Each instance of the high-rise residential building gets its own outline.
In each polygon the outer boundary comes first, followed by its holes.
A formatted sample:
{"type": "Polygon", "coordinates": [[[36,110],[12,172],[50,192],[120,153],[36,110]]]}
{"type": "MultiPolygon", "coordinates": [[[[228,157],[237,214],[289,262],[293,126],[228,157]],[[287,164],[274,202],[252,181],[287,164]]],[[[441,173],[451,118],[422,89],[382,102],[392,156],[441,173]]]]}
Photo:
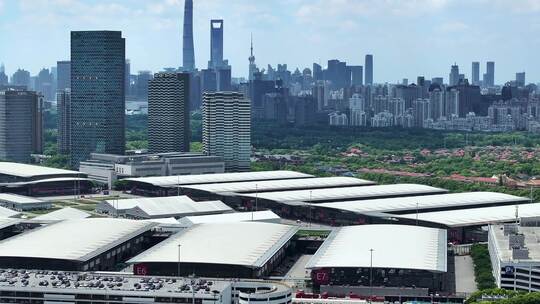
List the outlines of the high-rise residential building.
{"type": "Polygon", "coordinates": [[[472,74],[471,80],[473,85],[479,85],[480,83],[480,63],[478,62],[472,62],[472,74]]]}
{"type": "Polygon", "coordinates": [[[520,73],[516,73],[516,77],[515,82],[516,80],[516,84],[518,87],[522,87],[525,86],[526,79],[526,75],[525,72],[518,72],[520,73]]]}
{"type": "Polygon", "coordinates": [[[202,117],[203,131],[202,137],[203,139],[203,147],[205,154],[213,156],[221,156],[225,162],[226,171],[248,171],[250,167],[251,143],[250,127],[251,123],[250,110],[250,101],[244,97],[243,93],[231,92],[218,92],[212,93],[208,92],[203,95],[202,117]]]}
{"type": "Polygon", "coordinates": [[[24,90],[7,90],[5,91],[0,91],[0,159],[10,161],[21,162],[26,163],[30,162],[32,153],[42,153],[43,141],[43,99],[36,92],[24,90]]]}
{"type": "Polygon", "coordinates": [[[57,108],[58,117],[57,120],[57,140],[58,152],[61,154],[69,154],[70,149],[71,131],[71,90],[67,88],[63,90],[58,90],[56,94],[57,108]]]}
{"type": "Polygon", "coordinates": [[[454,86],[458,84],[460,79],[459,68],[457,64],[455,64],[451,66],[451,71],[449,75],[449,84],[450,86],[454,86]]]}
{"type": "Polygon", "coordinates": [[[185,0],[184,7],[184,12],[183,35],[183,70],[189,72],[194,71],[195,69],[194,39],[193,38],[193,0],[185,0]]]}
{"type": "Polygon", "coordinates": [[[120,31],[73,31],[71,35],[71,128],[70,155],[72,167],[77,168],[80,162],[87,159],[92,152],[102,153],[123,154],[125,150],[125,92],[124,88],[125,60],[125,41],[120,31]]]}
{"type": "Polygon", "coordinates": [[[484,78],[483,83],[484,87],[493,87],[495,83],[494,84],[495,72],[495,62],[491,61],[488,61],[486,65],[486,73],[484,74],[484,78]]]}
{"type": "Polygon", "coordinates": [[[349,66],[349,68],[351,72],[351,83],[354,87],[355,86],[363,85],[364,81],[363,80],[363,66],[349,66]]]}
{"type": "Polygon", "coordinates": [[[469,112],[473,112],[478,108],[481,101],[481,94],[480,87],[471,85],[466,81],[464,81],[458,85],[448,88],[446,93],[447,97],[446,101],[447,105],[446,112],[447,110],[447,119],[452,113],[459,117],[465,118],[469,112]]]}
{"type": "Polygon", "coordinates": [[[71,62],[69,61],[58,61],[57,64],[57,90],[62,91],[71,88],[71,62]]]}
{"type": "Polygon", "coordinates": [[[154,153],[185,152],[189,151],[190,143],[190,109],[189,100],[190,74],[186,73],[157,73],[149,83],[148,110],[148,146],[149,152],[154,153]]]}
{"type": "Polygon", "coordinates": [[[11,84],[18,86],[24,86],[27,88],[31,87],[30,86],[30,73],[27,71],[23,69],[19,69],[12,75],[11,84]]]}
{"type": "Polygon", "coordinates": [[[373,83],[373,55],[369,54],[365,56],[365,66],[364,64],[365,72],[365,84],[368,85],[372,85],[373,83]]]}

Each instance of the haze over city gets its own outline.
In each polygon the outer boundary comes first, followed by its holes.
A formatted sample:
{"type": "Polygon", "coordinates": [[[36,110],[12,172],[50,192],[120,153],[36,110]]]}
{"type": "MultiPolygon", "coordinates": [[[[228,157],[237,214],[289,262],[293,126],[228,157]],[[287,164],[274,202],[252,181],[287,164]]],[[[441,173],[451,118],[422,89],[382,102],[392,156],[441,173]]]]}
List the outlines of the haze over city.
{"type": "MultiPolygon", "coordinates": [[[[512,78],[516,72],[525,71],[529,80],[536,83],[540,78],[540,63],[534,50],[540,49],[540,1],[536,0],[417,0],[413,1],[379,0],[287,0],[265,1],[235,0],[195,0],[194,5],[194,27],[196,66],[204,69],[209,58],[209,20],[219,18],[225,19],[224,53],[233,67],[233,77],[247,77],[250,33],[253,33],[257,63],[263,69],[269,64],[287,63],[291,69],[309,67],[315,62],[325,65],[326,61],[334,58],[361,65],[365,54],[375,54],[374,81],[395,83],[403,78],[415,79],[417,75],[424,75],[428,78],[448,75],[448,67],[455,62],[465,69],[466,76],[470,78],[470,61],[495,61],[497,65],[495,83],[503,83],[512,78]]],[[[183,0],[157,0],[153,1],[133,0],[118,1],[82,0],[0,0],[0,25],[3,41],[14,43],[14,47],[0,47],[0,62],[6,63],[6,72],[11,75],[19,66],[36,75],[41,68],[53,66],[57,60],[69,59],[69,31],[74,30],[99,29],[121,30],[126,40],[126,57],[132,60],[132,71],[145,70],[157,71],[167,67],[181,66],[181,33],[183,0]]]]}
{"type": "Polygon", "coordinates": [[[540,304],[540,60],[540,0],[27,0],[0,0],[0,303],[375,304],[540,304]]]}

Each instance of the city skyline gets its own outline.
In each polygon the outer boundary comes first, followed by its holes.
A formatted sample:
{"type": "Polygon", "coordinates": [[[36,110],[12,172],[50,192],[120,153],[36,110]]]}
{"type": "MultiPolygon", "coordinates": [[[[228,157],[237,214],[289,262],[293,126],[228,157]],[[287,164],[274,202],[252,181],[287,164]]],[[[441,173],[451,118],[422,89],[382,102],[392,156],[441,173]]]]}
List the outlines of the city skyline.
{"type": "MultiPolygon", "coordinates": [[[[415,79],[419,74],[428,78],[443,76],[447,80],[450,65],[456,62],[470,80],[470,66],[473,61],[480,62],[481,73],[485,72],[485,61],[496,61],[495,83],[501,84],[514,78],[516,72],[527,71],[527,79],[536,83],[540,77],[538,64],[533,53],[527,50],[538,48],[540,40],[534,32],[540,25],[535,19],[540,13],[540,1],[534,0],[514,2],[477,0],[465,2],[460,0],[388,1],[359,1],[343,0],[321,1],[276,1],[254,4],[244,0],[228,1],[200,1],[194,1],[193,15],[196,65],[200,69],[204,68],[210,56],[209,19],[222,19],[226,22],[224,55],[233,67],[233,77],[247,77],[250,51],[250,33],[253,32],[255,54],[259,68],[265,68],[267,64],[287,63],[291,69],[309,67],[314,61],[324,64],[331,59],[341,59],[352,65],[363,65],[365,54],[374,54],[374,82],[396,82],[404,78],[415,79]],[[505,20],[503,27],[499,21],[505,20]],[[286,50],[279,45],[287,45],[286,50]]],[[[19,67],[29,70],[34,76],[43,67],[53,67],[56,61],[69,59],[69,31],[84,29],[107,29],[122,30],[127,43],[126,52],[132,63],[132,71],[149,70],[156,72],[166,67],[182,66],[182,45],[183,1],[177,0],[153,1],[149,4],[139,0],[115,2],[71,0],[41,1],[5,1],[0,1],[0,25],[9,40],[18,40],[19,48],[0,48],[0,62],[5,62],[7,75],[11,75],[19,67]],[[40,56],[35,55],[37,41],[40,46],[40,56]]]]}

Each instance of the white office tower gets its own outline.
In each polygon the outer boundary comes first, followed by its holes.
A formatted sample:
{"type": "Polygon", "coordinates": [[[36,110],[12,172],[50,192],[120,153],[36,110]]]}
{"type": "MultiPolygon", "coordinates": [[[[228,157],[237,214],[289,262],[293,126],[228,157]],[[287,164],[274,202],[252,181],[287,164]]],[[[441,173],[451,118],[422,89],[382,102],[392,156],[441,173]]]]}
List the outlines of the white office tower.
{"type": "Polygon", "coordinates": [[[234,92],[205,92],[203,98],[202,116],[203,120],[203,133],[202,135],[204,152],[208,155],[217,156],[221,156],[225,163],[225,168],[227,172],[250,171],[251,140],[250,123],[251,125],[250,109],[250,101],[242,93],[234,92]]]}

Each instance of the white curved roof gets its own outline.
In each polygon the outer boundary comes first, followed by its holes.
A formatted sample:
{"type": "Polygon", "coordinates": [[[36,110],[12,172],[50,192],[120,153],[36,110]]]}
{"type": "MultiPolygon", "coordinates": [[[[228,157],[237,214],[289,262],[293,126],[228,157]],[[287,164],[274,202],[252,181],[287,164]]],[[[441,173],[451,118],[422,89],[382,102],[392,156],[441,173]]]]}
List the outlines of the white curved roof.
{"type": "Polygon", "coordinates": [[[370,250],[373,249],[373,268],[389,268],[423,270],[438,272],[447,272],[447,235],[446,230],[416,226],[398,225],[360,225],[358,226],[348,226],[335,229],[329,236],[306,265],[307,269],[320,268],[369,268],[371,263],[370,250]]]}
{"type": "Polygon", "coordinates": [[[183,188],[198,190],[216,193],[231,192],[235,192],[239,193],[244,192],[263,192],[279,190],[296,189],[323,188],[338,187],[372,185],[376,183],[351,177],[322,177],[320,178],[304,178],[288,180],[276,180],[235,182],[231,183],[205,184],[184,186],[183,188]]]}
{"type": "Polygon", "coordinates": [[[324,203],[317,204],[317,207],[324,207],[348,211],[357,213],[378,212],[390,212],[413,211],[425,209],[440,208],[446,207],[449,208],[454,207],[456,208],[469,206],[518,202],[525,202],[529,199],[501,193],[491,192],[468,192],[466,193],[436,194],[437,195],[415,196],[390,198],[367,200],[324,203]]]}
{"type": "Polygon", "coordinates": [[[0,229],[3,229],[16,224],[20,222],[20,220],[19,219],[9,218],[1,218],[0,216],[0,229]]]}
{"type": "Polygon", "coordinates": [[[190,216],[184,217],[179,220],[179,223],[185,226],[189,226],[197,224],[222,223],[240,222],[249,221],[279,221],[281,218],[273,212],[269,210],[264,211],[246,212],[239,212],[222,214],[212,215],[190,216]]]}
{"type": "Polygon", "coordinates": [[[33,197],[25,196],[16,194],[8,193],[0,193],[0,201],[1,201],[20,204],[33,204],[44,203],[44,201],[38,199],[33,197]]]}
{"type": "Polygon", "coordinates": [[[72,260],[85,261],[143,233],[155,226],[155,223],[144,221],[139,221],[122,219],[100,218],[87,218],[89,219],[72,220],[68,220],[34,229],[22,234],[12,237],[0,242],[0,257],[19,257],[72,260]]]}
{"type": "Polygon", "coordinates": [[[20,212],[15,211],[8,208],[2,207],[0,205],[0,218],[8,218],[15,217],[21,214],[20,212]]]}
{"type": "Polygon", "coordinates": [[[0,174],[2,174],[28,178],[29,177],[47,175],[62,175],[69,174],[74,175],[81,174],[80,172],[76,171],[67,170],[48,167],[33,165],[19,163],[9,162],[0,162],[0,174]]]}
{"type": "Polygon", "coordinates": [[[114,210],[121,210],[126,211],[133,210],[136,212],[141,212],[149,217],[183,216],[197,214],[231,212],[232,209],[220,201],[206,201],[196,202],[186,196],[172,196],[170,197],[162,197],[140,198],[113,200],[108,200],[97,207],[98,210],[102,208],[111,208],[114,210]],[[136,211],[133,209],[139,209],[136,211]]]}
{"type": "Polygon", "coordinates": [[[265,199],[280,202],[311,202],[344,199],[366,199],[380,197],[401,196],[412,195],[445,193],[447,190],[419,184],[395,184],[391,185],[382,185],[336,188],[331,188],[307,190],[284,191],[276,192],[242,194],[245,196],[256,198],[265,199]]]}
{"type": "Polygon", "coordinates": [[[291,171],[262,171],[260,172],[223,173],[211,174],[192,175],[170,176],[149,177],[131,178],[123,179],[125,180],[151,184],[155,186],[167,187],[171,187],[179,185],[202,184],[216,183],[235,182],[245,181],[266,180],[305,178],[313,177],[312,175],[291,171]]]}
{"type": "Polygon", "coordinates": [[[32,220],[39,221],[58,221],[69,220],[82,219],[90,217],[91,215],[85,211],[70,207],[67,207],[57,210],[32,218],[32,220]]]}
{"type": "MultiPolygon", "coordinates": [[[[450,227],[474,226],[509,222],[514,221],[516,216],[516,205],[508,205],[506,206],[502,206],[479,208],[475,208],[459,210],[438,211],[436,212],[418,213],[418,218],[420,221],[424,221],[441,224],[450,227]]],[[[517,209],[519,217],[540,217],[540,203],[532,203],[528,204],[519,204],[517,209]]],[[[410,213],[412,214],[398,215],[394,216],[397,218],[401,218],[416,219],[417,215],[410,213]]]]}
{"type": "Polygon", "coordinates": [[[180,245],[180,261],[186,263],[201,263],[238,265],[255,268],[263,266],[297,231],[297,227],[279,224],[256,222],[239,222],[237,223],[205,224],[192,226],[178,233],[128,261],[128,263],[178,263],[178,245],[180,245]]]}

